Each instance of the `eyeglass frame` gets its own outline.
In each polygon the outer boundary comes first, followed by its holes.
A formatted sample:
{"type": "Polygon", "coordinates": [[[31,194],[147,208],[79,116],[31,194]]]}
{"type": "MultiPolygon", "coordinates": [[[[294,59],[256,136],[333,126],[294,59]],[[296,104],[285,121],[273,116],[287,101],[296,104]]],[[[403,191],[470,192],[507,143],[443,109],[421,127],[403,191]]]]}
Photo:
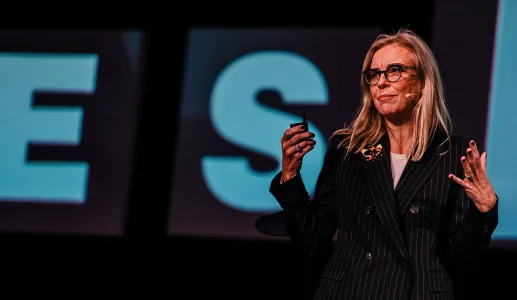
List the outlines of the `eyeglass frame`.
{"type": "Polygon", "coordinates": [[[361,72],[361,73],[364,77],[365,80],[368,85],[375,85],[379,82],[382,75],[384,74],[385,79],[389,82],[393,83],[394,82],[399,82],[402,77],[402,72],[408,71],[406,70],[409,69],[417,70],[417,68],[415,67],[402,64],[390,64],[384,71],[380,71],[380,70],[375,68],[373,69],[371,68],[361,72]],[[403,69],[399,76],[396,80],[392,81],[388,79],[388,76],[386,76],[386,72],[390,69],[397,67],[403,69]],[[379,78],[377,82],[373,84],[368,82],[366,74],[368,72],[372,70],[374,70],[379,74],[379,78]]]}

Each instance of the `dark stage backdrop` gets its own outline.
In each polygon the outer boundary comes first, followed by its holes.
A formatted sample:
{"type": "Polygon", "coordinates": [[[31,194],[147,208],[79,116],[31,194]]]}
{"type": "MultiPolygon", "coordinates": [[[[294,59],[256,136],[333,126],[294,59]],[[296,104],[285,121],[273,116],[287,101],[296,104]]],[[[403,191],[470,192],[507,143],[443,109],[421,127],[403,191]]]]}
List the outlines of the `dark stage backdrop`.
{"type": "Polygon", "coordinates": [[[140,75],[143,33],[138,32],[102,31],[0,31],[0,147],[2,151],[0,158],[0,230],[7,232],[61,233],[118,236],[123,233],[137,122],[137,111],[140,98],[140,75]]]}
{"type": "MultiPolygon", "coordinates": [[[[327,139],[332,132],[352,120],[360,104],[360,75],[363,59],[369,45],[382,30],[373,26],[356,26],[342,29],[211,29],[195,28],[189,31],[183,82],[180,126],[176,143],[168,232],[172,236],[185,236],[266,239],[255,231],[253,223],[257,216],[281,209],[268,190],[271,179],[281,168],[280,138],[290,123],[299,122],[303,113],[307,114],[310,130],[316,134],[317,147],[304,159],[302,174],[306,186],[312,191],[323,160],[327,139]]],[[[501,222],[494,236],[498,240],[517,240],[517,202],[513,201],[517,185],[517,157],[506,154],[517,142],[509,133],[517,129],[514,117],[517,105],[510,81],[517,63],[513,54],[517,46],[515,18],[510,17],[517,9],[512,1],[488,1],[465,8],[465,1],[454,3],[438,0],[434,4],[434,23],[428,40],[436,54],[445,82],[447,102],[453,118],[454,133],[477,141],[481,148],[488,151],[489,174],[501,199],[501,222]],[[455,18],[458,10],[464,12],[462,19],[455,18]]]]}

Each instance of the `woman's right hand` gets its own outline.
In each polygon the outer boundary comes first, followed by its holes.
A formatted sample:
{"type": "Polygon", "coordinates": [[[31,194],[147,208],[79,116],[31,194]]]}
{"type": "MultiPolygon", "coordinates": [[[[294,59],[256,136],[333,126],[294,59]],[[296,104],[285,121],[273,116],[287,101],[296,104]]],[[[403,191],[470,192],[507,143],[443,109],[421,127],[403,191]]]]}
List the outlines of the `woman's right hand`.
{"type": "Polygon", "coordinates": [[[313,149],[316,142],[312,139],[315,135],[311,132],[305,132],[302,124],[288,129],[284,133],[281,140],[282,150],[282,177],[281,182],[285,182],[294,177],[301,171],[303,156],[313,149]]]}

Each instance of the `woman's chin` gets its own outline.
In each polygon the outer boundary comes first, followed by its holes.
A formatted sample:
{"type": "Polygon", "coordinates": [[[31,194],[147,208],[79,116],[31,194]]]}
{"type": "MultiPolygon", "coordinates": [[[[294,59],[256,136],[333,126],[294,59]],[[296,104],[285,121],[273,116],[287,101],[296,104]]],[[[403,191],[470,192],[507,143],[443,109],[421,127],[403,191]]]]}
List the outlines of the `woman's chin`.
{"type": "Polygon", "coordinates": [[[411,120],[411,113],[405,113],[393,108],[391,109],[385,109],[379,110],[380,114],[386,119],[393,123],[404,123],[411,120]]]}
{"type": "Polygon", "coordinates": [[[397,114],[398,114],[398,110],[395,107],[391,106],[386,106],[388,105],[381,107],[382,108],[378,111],[384,116],[391,116],[397,114]]]}

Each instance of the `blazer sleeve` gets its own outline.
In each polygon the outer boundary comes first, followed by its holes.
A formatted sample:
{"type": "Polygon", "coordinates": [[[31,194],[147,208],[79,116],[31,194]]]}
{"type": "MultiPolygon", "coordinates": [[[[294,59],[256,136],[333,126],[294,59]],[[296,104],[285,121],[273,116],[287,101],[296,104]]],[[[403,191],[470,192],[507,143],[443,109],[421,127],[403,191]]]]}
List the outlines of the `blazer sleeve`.
{"type": "Polygon", "coordinates": [[[499,199],[497,199],[494,207],[488,212],[484,213],[480,212],[461,186],[455,184],[455,204],[456,208],[453,217],[454,219],[452,224],[456,224],[449,239],[450,249],[450,259],[453,264],[461,265],[477,261],[486,250],[491,242],[492,235],[498,223],[498,205],[499,199]]]}
{"type": "Polygon", "coordinates": [[[270,186],[270,191],[280,205],[287,216],[286,227],[286,233],[294,243],[300,247],[302,254],[305,258],[316,259],[327,257],[332,249],[332,239],[337,227],[337,218],[335,194],[336,186],[336,165],[339,151],[337,149],[338,143],[343,139],[335,136],[330,138],[328,147],[324,159],[323,165],[317,180],[314,196],[312,197],[308,194],[300,174],[281,184],[280,185],[281,172],[276,175],[273,179],[270,186]]]}

